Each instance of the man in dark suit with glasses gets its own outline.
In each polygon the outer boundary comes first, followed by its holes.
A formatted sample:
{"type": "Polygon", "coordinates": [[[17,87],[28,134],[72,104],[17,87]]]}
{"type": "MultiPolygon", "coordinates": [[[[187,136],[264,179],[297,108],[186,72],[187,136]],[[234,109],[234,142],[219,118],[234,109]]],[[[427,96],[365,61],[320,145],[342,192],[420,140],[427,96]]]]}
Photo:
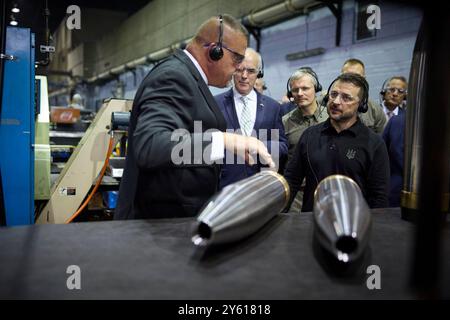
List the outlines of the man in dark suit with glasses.
{"type": "Polygon", "coordinates": [[[223,160],[225,149],[245,155],[246,162],[253,163],[255,153],[262,157],[271,168],[275,166],[269,153],[263,143],[255,138],[225,132],[226,123],[207,85],[225,88],[242,60],[248,44],[248,33],[239,21],[228,15],[210,18],[202,24],[185,50],[177,50],[174,54],[154,67],[145,78],[137,91],[133,104],[129,130],[128,152],[114,219],[189,217],[197,215],[204,204],[218,189],[220,166],[219,162],[223,160]]]}

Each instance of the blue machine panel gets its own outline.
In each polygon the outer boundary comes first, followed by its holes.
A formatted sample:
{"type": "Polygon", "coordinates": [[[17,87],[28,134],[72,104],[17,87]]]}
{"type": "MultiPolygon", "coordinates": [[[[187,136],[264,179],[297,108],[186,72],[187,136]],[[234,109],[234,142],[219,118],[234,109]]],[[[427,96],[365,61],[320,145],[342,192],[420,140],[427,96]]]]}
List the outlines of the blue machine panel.
{"type": "Polygon", "coordinates": [[[14,56],[14,60],[6,60],[4,66],[4,74],[2,108],[0,128],[0,162],[2,177],[3,194],[6,214],[6,222],[8,226],[34,224],[34,119],[35,115],[34,104],[34,80],[35,76],[34,63],[34,36],[29,29],[8,27],[6,31],[6,41],[5,54],[14,56]]]}

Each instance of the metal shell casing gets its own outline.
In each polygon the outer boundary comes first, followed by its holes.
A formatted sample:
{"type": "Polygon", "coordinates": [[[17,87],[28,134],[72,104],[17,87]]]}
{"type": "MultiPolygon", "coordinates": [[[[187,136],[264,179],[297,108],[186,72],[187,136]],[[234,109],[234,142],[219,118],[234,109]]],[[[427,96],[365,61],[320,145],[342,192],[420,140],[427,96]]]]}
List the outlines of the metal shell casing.
{"type": "Polygon", "coordinates": [[[280,175],[272,171],[266,170],[248,178],[237,182],[226,187],[209,200],[198,217],[194,227],[192,239],[193,243],[198,246],[204,246],[212,244],[222,244],[237,241],[250,235],[260,228],[280,212],[286,205],[289,199],[289,187],[285,179],[280,175]]]}
{"type": "Polygon", "coordinates": [[[356,182],[346,176],[340,175],[333,175],[322,180],[315,190],[313,214],[314,219],[315,235],[321,247],[328,251],[340,262],[347,263],[354,261],[363,253],[368,241],[371,223],[371,215],[369,207],[365,200],[359,187],[356,182]]]}

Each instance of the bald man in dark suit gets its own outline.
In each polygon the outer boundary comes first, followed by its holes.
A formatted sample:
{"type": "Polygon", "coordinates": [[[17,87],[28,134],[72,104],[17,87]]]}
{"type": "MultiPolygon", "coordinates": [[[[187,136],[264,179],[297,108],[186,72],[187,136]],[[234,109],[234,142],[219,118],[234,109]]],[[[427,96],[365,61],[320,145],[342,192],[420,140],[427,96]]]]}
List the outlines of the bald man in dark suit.
{"type": "Polygon", "coordinates": [[[243,26],[231,16],[225,15],[218,17],[212,17],[202,24],[193,39],[183,51],[179,50],[172,56],[155,66],[146,77],[137,92],[134,101],[130,120],[128,150],[125,168],[120,188],[118,204],[115,214],[116,219],[187,217],[197,215],[204,204],[218,189],[220,162],[223,157],[224,149],[242,153],[251,164],[254,160],[252,155],[256,152],[272,166],[274,164],[264,144],[255,138],[225,133],[226,123],[207,85],[226,87],[238,65],[242,62],[247,45],[247,32],[243,26]]]}

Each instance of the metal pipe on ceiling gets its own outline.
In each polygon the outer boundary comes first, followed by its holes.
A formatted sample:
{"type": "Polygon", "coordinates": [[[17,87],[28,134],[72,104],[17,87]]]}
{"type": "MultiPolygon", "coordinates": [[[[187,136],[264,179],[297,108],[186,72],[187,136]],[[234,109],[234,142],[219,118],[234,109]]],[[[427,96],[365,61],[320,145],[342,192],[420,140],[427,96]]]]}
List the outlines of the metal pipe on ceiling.
{"type": "Polygon", "coordinates": [[[151,62],[155,62],[163,59],[168,56],[176,50],[174,49],[180,48],[184,44],[190,41],[193,38],[188,38],[188,39],[178,42],[170,46],[151,53],[147,55],[128,62],[117,67],[111,69],[93,77],[89,78],[86,82],[90,84],[94,83],[100,80],[104,80],[112,77],[116,77],[121,74],[140,65],[151,62]]]}
{"type": "Polygon", "coordinates": [[[311,7],[324,4],[317,1],[311,0],[287,0],[282,2],[264,9],[253,12],[246,16],[242,18],[243,24],[250,27],[256,27],[260,28],[269,26],[303,13],[306,13],[311,7]]]}
{"type": "MultiPolygon", "coordinates": [[[[312,0],[287,0],[270,7],[253,12],[242,18],[241,20],[244,25],[252,27],[265,27],[290,18],[299,14],[307,12],[311,8],[318,5],[323,5],[323,3],[312,0]]],[[[190,41],[193,38],[189,38],[172,45],[131,61],[92,77],[87,80],[87,83],[91,84],[99,80],[103,80],[108,77],[115,76],[135,67],[146,63],[150,61],[158,61],[163,59],[168,56],[183,45],[190,41]]]]}

